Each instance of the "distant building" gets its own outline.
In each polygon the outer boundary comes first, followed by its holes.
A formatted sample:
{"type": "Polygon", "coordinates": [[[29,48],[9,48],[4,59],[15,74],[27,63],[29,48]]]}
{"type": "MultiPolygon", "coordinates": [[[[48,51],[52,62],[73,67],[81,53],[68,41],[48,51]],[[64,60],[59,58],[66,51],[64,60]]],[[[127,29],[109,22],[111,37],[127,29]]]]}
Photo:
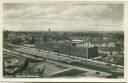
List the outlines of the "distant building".
{"type": "Polygon", "coordinates": [[[116,47],[115,42],[108,42],[108,47],[115,47],[115,45],[116,47]]]}
{"type": "Polygon", "coordinates": [[[102,43],[101,46],[102,47],[107,47],[107,44],[106,43],[102,43]]]}
{"type": "Polygon", "coordinates": [[[90,47],[94,47],[94,45],[89,42],[85,42],[87,43],[77,43],[76,46],[79,47],[87,47],[85,48],[90,47]]]}

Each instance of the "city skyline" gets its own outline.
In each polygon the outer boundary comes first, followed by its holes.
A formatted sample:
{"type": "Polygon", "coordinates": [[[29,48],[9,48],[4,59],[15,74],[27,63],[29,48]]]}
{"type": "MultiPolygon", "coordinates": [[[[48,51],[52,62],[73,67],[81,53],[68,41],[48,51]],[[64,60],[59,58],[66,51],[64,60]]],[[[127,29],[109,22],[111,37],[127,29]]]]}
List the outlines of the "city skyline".
{"type": "Polygon", "coordinates": [[[4,30],[19,31],[46,31],[50,28],[54,31],[123,31],[123,10],[124,12],[123,4],[101,4],[83,3],[5,3],[4,6],[4,14],[3,12],[4,18],[4,30]]]}

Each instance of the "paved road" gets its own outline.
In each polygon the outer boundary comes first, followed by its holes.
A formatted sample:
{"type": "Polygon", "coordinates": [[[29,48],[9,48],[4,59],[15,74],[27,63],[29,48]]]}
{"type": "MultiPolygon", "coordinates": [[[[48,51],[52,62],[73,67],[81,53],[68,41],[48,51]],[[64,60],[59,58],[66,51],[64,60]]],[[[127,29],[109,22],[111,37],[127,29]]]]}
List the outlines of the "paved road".
{"type": "MultiPolygon", "coordinates": [[[[53,63],[60,66],[67,67],[69,69],[76,69],[84,71],[87,71],[87,76],[92,77],[107,77],[113,74],[105,72],[104,72],[92,69],[86,68],[81,67],[68,64],[63,63],[56,61],[51,60],[47,60],[48,61],[46,62],[53,63]],[[102,74],[98,75],[94,74],[97,72],[100,72],[102,74]]],[[[18,52],[10,50],[4,49],[4,52],[8,52],[9,54],[13,54],[23,56],[25,57],[34,59],[39,60],[44,59],[42,58],[38,59],[37,57],[37,59],[32,57],[29,55],[25,54],[21,54],[18,52]]],[[[50,75],[52,75],[58,73],[58,72],[55,72],[50,75]]],[[[60,72],[62,71],[58,71],[60,72]]]]}
{"type": "MultiPolygon", "coordinates": [[[[39,56],[53,59],[63,61],[70,61],[68,62],[77,61],[91,61],[97,63],[106,65],[108,63],[103,62],[90,59],[83,58],[74,56],[70,56],[65,54],[60,54],[59,52],[59,54],[55,52],[51,52],[37,49],[28,47],[22,46],[11,44],[8,45],[19,48],[14,50],[18,51],[31,54],[39,56]]],[[[112,64],[110,65],[115,66],[123,69],[123,66],[112,64]]]]}
{"type": "MultiPolygon", "coordinates": [[[[28,57],[28,58],[33,56],[33,58],[37,57],[35,58],[42,58],[40,57],[45,58],[58,61],[63,62],[68,62],[66,63],[74,62],[78,62],[76,61],[83,62],[85,63],[83,64],[90,65],[90,64],[95,67],[103,68],[106,69],[104,68],[108,69],[113,72],[117,71],[117,74],[119,72],[123,72],[123,68],[122,66],[120,70],[120,66],[116,66],[116,70],[111,67],[107,65],[106,64],[106,63],[94,60],[84,58],[72,56],[69,56],[64,54],[60,54],[53,52],[46,51],[33,48],[26,47],[17,45],[9,44],[8,46],[14,47],[17,49],[14,49],[15,51],[26,54],[25,56],[28,57]],[[31,56],[28,56],[29,55],[31,56]]],[[[112,65],[113,67],[115,66],[113,65],[112,65]]]]}

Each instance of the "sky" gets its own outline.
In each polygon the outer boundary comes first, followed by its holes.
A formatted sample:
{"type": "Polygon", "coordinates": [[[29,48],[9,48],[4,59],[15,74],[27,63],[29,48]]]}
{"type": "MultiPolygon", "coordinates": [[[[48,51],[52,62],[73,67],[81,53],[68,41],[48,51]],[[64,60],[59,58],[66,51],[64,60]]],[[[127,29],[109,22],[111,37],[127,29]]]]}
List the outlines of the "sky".
{"type": "Polygon", "coordinates": [[[4,3],[3,16],[4,14],[4,30],[19,31],[48,31],[49,27],[52,31],[123,31],[123,25],[124,9],[123,4],[108,4],[84,3],[4,3]]]}

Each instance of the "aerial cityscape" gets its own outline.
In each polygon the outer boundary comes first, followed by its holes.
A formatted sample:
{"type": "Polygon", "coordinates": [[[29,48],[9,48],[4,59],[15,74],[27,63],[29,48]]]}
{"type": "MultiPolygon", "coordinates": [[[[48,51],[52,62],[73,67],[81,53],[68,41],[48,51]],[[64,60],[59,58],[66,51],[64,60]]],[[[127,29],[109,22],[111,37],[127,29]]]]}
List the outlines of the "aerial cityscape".
{"type": "Polygon", "coordinates": [[[4,54],[4,59],[5,75],[8,75],[8,73],[19,75],[20,74],[26,77],[26,76],[31,74],[34,75],[40,76],[40,74],[43,75],[43,72],[46,72],[46,76],[51,77],[62,76],[66,74],[67,76],[71,75],[72,76],[76,76],[82,73],[86,74],[87,76],[90,75],[94,76],[95,75],[99,77],[110,77],[115,75],[118,76],[123,75],[123,69],[124,61],[123,56],[124,58],[123,49],[123,33],[121,32],[113,33],[111,32],[107,33],[91,32],[84,33],[86,32],[51,32],[50,30],[47,32],[17,32],[5,31],[4,34],[4,45],[3,43],[4,50],[3,48],[4,54]],[[82,68],[76,68],[78,67],[76,66],[80,67],[82,68]]]}
{"type": "Polygon", "coordinates": [[[124,78],[124,33],[122,25],[123,21],[123,4],[98,4],[76,3],[45,3],[40,4],[36,3],[4,3],[4,19],[3,42],[3,76],[6,78],[81,78],[79,77],[86,78],[124,78]]]}

